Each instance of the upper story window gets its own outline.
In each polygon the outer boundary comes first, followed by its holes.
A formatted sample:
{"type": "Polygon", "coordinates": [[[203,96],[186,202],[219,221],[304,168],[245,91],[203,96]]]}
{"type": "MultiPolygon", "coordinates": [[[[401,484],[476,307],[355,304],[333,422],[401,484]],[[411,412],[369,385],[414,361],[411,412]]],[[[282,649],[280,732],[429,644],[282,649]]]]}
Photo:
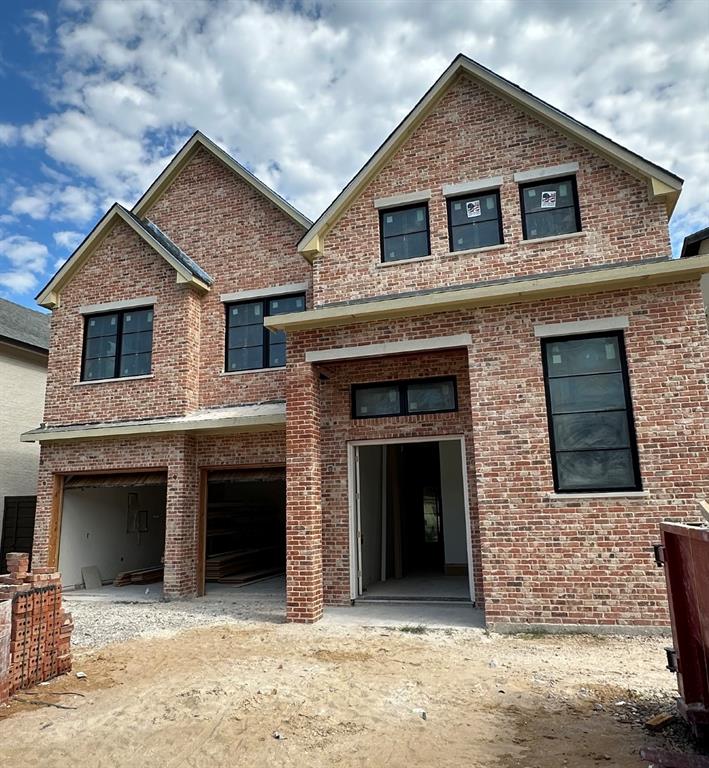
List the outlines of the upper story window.
{"type": "Polygon", "coordinates": [[[81,379],[86,381],[145,375],[149,374],[151,370],[153,324],[153,308],[142,308],[87,315],[85,321],[84,343],[81,379]]]}
{"type": "Polygon", "coordinates": [[[534,239],[577,232],[581,230],[581,222],[577,191],[576,180],[574,176],[559,178],[544,182],[535,182],[521,185],[520,190],[524,239],[534,239]]]}
{"type": "Polygon", "coordinates": [[[423,203],[396,208],[380,210],[381,253],[383,262],[391,262],[429,256],[430,250],[428,204],[423,203]]]}
{"type": "Polygon", "coordinates": [[[457,395],[455,377],[444,377],[432,379],[420,379],[370,384],[354,385],[352,389],[352,418],[367,418],[410,415],[424,413],[448,412],[457,410],[457,395]]]}
{"type": "Polygon", "coordinates": [[[542,340],[542,349],[555,489],[560,492],[625,491],[641,490],[641,485],[627,369],[622,332],[607,332],[580,336],[542,340]]]}
{"type": "Polygon", "coordinates": [[[305,311],[305,296],[301,294],[282,296],[226,304],[227,322],[225,372],[280,367],[286,366],[286,334],[282,331],[271,331],[264,326],[264,317],[301,311],[305,311]]]}
{"type": "Polygon", "coordinates": [[[479,248],[501,244],[503,239],[499,191],[492,191],[486,193],[449,198],[447,202],[448,208],[449,241],[450,251],[458,251],[479,248]]]}

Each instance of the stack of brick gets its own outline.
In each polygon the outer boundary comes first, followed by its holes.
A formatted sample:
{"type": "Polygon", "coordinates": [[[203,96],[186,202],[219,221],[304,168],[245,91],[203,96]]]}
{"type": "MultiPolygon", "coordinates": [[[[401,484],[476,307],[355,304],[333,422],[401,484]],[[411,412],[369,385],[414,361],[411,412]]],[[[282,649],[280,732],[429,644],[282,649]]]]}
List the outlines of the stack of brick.
{"type": "Polygon", "coordinates": [[[71,667],[70,642],[73,625],[71,615],[63,610],[60,574],[49,568],[35,568],[29,572],[29,556],[24,553],[11,553],[7,555],[8,574],[0,576],[0,703],[4,702],[15,692],[69,671],[71,667]]]}

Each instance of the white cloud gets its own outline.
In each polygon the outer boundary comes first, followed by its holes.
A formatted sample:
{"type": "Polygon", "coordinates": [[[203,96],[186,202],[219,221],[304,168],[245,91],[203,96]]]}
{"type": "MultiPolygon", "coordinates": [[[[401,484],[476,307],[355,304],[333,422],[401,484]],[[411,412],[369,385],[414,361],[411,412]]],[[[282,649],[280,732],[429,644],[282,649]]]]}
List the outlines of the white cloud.
{"type": "Polygon", "coordinates": [[[34,50],[41,53],[46,52],[50,39],[50,21],[49,16],[46,12],[38,10],[32,10],[27,13],[27,21],[24,27],[26,33],[34,50]]]}
{"type": "Polygon", "coordinates": [[[51,110],[24,126],[0,124],[0,145],[20,141],[47,154],[44,183],[15,191],[14,204],[24,216],[38,215],[46,204],[48,219],[65,222],[65,232],[79,232],[114,200],[132,204],[196,127],[201,129],[311,217],[317,216],[421,97],[459,50],[640,154],[686,178],[685,188],[673,221],[674,239],[709,222],[709,152],[705,137],[709,116],[709,46],[703,2],[652,2],[559,3],[553,0],[492,0],[473,3],[408,1],[365,3],[306,0],[266,4],[247,0],[194,1],[179,3],[62,0],[56,30],[49,19],[47,35],[57,48],[57,80],[46,85],[51,110]]]}
{"type": "Polygon", "coordinates": [[[64,230],[53,233],[53,237],[54,241],[57,245],[70,251],[73,251],[80,242],[84,239],[84,235],[80,232],[64,230]]]}
{"type": "Polygon", "coordinates": [[[21,235],[11,235],[0,240],[0,285],[13,292],[24,293],[34,289],[39,283],[39,279],[46,270],[49,253],[47,247],[43,244],[21,235]]]}
{"type": "Polygon", "coordinates": [[[33,194],[22,194],[13,201],[10,206],[11,213],[18,215],[27,215],[34,219],[44,219],[49,212],[50,202],[45,196],[33,194]]]}

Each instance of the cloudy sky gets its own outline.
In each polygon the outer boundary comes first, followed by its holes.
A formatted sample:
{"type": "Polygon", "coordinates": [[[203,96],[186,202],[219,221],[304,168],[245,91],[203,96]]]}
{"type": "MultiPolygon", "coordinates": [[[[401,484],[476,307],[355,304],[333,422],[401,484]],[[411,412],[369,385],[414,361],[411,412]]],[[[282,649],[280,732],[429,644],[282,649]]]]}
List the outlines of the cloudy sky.
{"type": "Polygon", "coordinates": [[[270,2],[186,0],[108,0],[104,2],[25,0],[0,7],[0,296],[31,306],[36,293],[115,199],[131,206],[195,128],[202,130],[312,219],[320,213],[457,54],[461,51],[624,145],[685,178],[684,190],[671,224],[675,253],[684,235],[709,224],[709,6],[706,0],[627,2],[620,0],[485,0],[455,1],[379,0],[270,2]]]}

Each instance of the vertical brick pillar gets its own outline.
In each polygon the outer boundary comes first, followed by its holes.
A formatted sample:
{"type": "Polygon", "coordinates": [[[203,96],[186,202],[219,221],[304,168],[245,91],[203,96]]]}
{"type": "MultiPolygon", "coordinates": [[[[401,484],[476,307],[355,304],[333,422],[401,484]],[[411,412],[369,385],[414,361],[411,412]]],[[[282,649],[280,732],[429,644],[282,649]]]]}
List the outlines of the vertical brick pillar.
{"type": "Polygon", "coordinates": [[[168,469],[167,485],[164,575],[164,596],[169,599],[195,597],[197,593],[197,583],[199,495],[199,483],[195,443],[193,438],[186,436],[175,437],[168,469]]]}
{"type": "Polygon", "coordinates": [[[288,365],[286,443],[287,465],[287,507],[286,530],[287,549],[286,588],[287,620],[292,622],[311,623],[320,619],[323,611],[321,476],[320,443],[320,404],[318,376],[312,365],[299,360],[288,365]]]}
{"type": "MultiPolygon", "coordinates": [[[[40,449],[40,458],[37,487],[37,499],[33,540],[32,557],[33,565],[42,566],[48,565],[49,549],[51,534],[52,516],[54,509],[55,477],[51,470],[48,458],[51,448],[44,443],[40,449]]],[[[5,564],[0,562],[0,572],[3,572],[5,564]]]]}

